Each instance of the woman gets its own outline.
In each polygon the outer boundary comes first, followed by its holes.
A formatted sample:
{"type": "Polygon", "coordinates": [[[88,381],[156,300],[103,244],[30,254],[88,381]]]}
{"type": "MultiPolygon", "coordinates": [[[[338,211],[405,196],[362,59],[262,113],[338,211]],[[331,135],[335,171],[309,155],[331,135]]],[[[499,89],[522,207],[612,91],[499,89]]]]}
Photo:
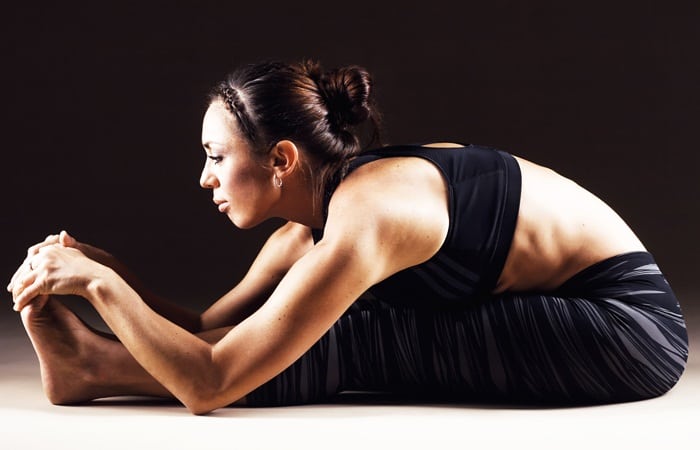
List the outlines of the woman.
{"type": "Polygon", "coordinates": [[[8,287],[39,357],[45,390],[51,402],[62,404],[118,395],[174,396],[196,415],[230,404],[275,405],[325,401],[341,390],[384,391],[445,396],[449,399],[572,403],[601,403],[645,399],[663,394],[675,385],[687,361],[687,335],[678,302],[650,254],[621,218],[597,197],[549,169],[496,149],[447,143],[385,147],[366,150],[362,132],[378,131],[370,74],[356,66],[323,72],[317,64],[264,63],[241,68],[215,89],[203,121],[202,140],[207,158],[200,180],[202,187],[212,190],[214,203],[238,228],[250,228],[274,216],[289,220],[269,238],[243,280],[199,316],[173,305],[148,292],[113,257],[62,232],[32,247],[8,287]],[[84,296],[96,309],[117,338],[93,332],[53,297],[66,294],[84,296]]]}

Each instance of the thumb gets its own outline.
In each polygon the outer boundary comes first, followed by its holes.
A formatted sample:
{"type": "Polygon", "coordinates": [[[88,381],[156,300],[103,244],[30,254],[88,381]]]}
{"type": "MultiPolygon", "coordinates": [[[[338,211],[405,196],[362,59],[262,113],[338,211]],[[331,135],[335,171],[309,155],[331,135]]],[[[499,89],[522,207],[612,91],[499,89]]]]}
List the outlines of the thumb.
{"type": "Polygon", "coordinates": [[[69,235],[67,231],[64,230],[60,232],[59,239],[59,243],[64,246],[69,247],[76,247],[77,241],[76,239],[69,235]]]}

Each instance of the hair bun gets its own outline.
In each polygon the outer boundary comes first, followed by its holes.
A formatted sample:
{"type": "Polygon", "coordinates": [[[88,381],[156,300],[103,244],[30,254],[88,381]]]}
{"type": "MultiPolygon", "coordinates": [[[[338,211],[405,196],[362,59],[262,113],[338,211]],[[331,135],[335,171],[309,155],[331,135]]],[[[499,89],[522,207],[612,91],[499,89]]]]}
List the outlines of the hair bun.
{"type": "Polygon", "coordinates": [[[358,66],[349,66],[332,70],[321,74],[317,81],[319,92],[326,106],[328,112],[327,119],[331,126],[338,129],[343,129],[350,125],[357,125],[368,119],[371,114],[370,95],[372,82],[369,73],[364,69],[358,66]]]}

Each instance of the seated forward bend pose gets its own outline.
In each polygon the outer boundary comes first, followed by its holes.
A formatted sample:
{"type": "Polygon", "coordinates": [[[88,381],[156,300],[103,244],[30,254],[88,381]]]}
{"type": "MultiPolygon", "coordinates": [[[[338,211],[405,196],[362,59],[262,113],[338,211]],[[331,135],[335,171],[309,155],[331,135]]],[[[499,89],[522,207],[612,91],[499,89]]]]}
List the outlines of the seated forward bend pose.
{"type": "Polygon", "coordinates": [[[243,67],[214,89],[203,121],[202,142],[207,156],[200,184],[213,192],[213,202],[237,227],[250,228],[274,216],[289,220],[268,239],[244,279],[199,316],[152,295],[108,253],[80,242],[63,231],[32,247],[8,286],[39,358],[44,388],[51,402],[65,404],[109,396],[138,394],[175,397],[196,414],[232,404],[279,405],[329,401],[340,390],[360,390],[433,395],[462,401],[553,402],[560,404],[601,403],[648,399],[665,393],[675,385],[684,370],[688,350],[685,324],[676,298],[650,254],[622,219],[601,200],[556,172],[500,150],[452,143],[384,146],[368,143],[361,137],[378,123],[370,75],[355,65],[325,72],[313,62],[297,64],[263,63],[243,67]],[[92,331],[55,297],[65,294],[81,295],[93,305],[115,336],[92,331]]]}

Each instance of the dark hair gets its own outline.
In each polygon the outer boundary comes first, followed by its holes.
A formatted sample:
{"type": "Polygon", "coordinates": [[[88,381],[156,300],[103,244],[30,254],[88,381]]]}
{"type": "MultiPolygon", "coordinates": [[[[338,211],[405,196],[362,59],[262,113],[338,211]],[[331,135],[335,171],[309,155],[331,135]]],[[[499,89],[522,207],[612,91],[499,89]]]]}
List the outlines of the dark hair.
{"type": "Polygon", "coordinates": [[[223,100],[227,107],[236,118],[241,131],[258,156],[266,156],[277,141],[288,139],[300,145],[305,149],[311,164],[307,169],[314,185],[315,199],[322,197],[330,180],[343,178],[349,159],[373,145],[381,145],[381,119],[374,101],[372,78],[364,68],[357,66],[350,66],[324,71],[318,62],[305,61],[300,63],[265,62],[242,66],[227,76],[226,80],[218,84],[210,94],[209,101],[223,100]]]}

